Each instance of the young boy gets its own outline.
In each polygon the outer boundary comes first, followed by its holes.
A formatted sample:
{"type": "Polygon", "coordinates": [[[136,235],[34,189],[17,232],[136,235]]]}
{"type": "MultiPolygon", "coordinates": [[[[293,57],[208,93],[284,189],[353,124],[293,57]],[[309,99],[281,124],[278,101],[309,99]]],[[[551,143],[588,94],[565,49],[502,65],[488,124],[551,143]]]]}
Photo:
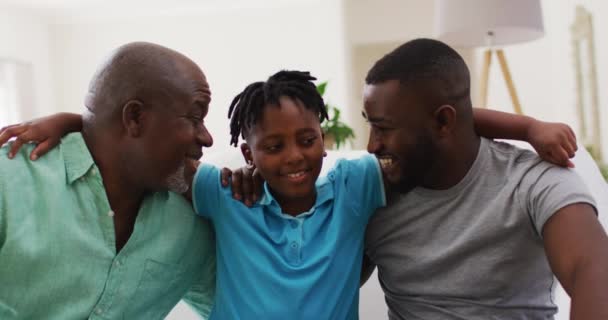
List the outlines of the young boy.
{"type": "MultiPolygon", "coordinates": [[[[250,208],[233,198],[230,190],[222,187],[220,169],[204,164],[199,166],[192,183],[192,200],[196,212],[212,221],[216,232],[218,273],[216,300],[210,319],[233,319],[246,318],[281,319],[289,317],[299,319],[358,319],[358,291],[362,257],[364,232],[369,218],[375,210],[385,204],[384,184],[378,161],[370,155],[354,160],[342,160],[324,177],[318,178],[324,156],[323,137],[320,124],[327,116],[323,101],[317,91],[308,72],[280,71],[266,81],[253,83],[234,99],[229,111],[232,144],[236,146],[240,135],[247,141],[240,147],[248,164],[255,166],[266,181],[262,198],[250,208]]],[[[10,130],[17,133],[43,127],[41,123],[10,130]]],[[[27,140],[45,141],[50,136],[30,135],[27,140]]],[[[7,137],[0,133],[0,144],[7,137]]],[[[43,124],[58,128],[57,123],[43,124]]]]}

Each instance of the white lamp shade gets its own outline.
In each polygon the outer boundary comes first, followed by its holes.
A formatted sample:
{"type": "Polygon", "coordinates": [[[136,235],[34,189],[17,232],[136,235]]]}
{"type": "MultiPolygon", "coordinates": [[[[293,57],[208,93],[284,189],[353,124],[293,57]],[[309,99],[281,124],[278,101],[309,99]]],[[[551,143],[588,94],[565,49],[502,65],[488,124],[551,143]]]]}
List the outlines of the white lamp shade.
{"type": "Polygon", "coordinates": [[[504,45],[524,42],[534,40],[543,36],[544,32],[540,0],[436,0],[436,24],[437,38],[451,45],[463,47],[474,47],[492,45],[504,45]],[[488,32],[494,34],[491,38],[491,43],[488,43],[488,32]]]}

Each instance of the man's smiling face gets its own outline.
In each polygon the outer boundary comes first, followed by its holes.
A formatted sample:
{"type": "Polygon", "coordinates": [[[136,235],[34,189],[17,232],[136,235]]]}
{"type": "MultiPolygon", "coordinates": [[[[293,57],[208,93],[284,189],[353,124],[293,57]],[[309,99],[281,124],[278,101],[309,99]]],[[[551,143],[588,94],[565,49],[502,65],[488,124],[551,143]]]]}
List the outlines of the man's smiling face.
{"type": "Polygon", "coordinates": [[[420,183],[423,177],[427,174],[435,160],[436,149],[431,134],[431,115],[423,104],[423,97],[413,88],[404,88],[398,80],[390,80],[375,84],[367,84],[364,88],[364,108],[363,115],[370,124],[370,136],[368,144],[368,152],[375,154],[379,161],[386,181],[400,191],[408,191],[420,183]]]}

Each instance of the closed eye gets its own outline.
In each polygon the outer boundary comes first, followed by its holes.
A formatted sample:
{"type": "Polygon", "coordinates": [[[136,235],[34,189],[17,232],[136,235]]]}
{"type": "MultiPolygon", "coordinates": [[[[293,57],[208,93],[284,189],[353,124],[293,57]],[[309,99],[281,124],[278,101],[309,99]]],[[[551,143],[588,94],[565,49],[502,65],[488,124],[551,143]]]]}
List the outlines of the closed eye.
{"type": "Polygon", "coordinates": [[[306,138],[302,140],[302,144],[306,146],[309,146],[314,144],[315,140],[317,140],[317,137],[316,136],[312,137],[306,138]]]}
{"type": "Polygon", "coordinates": [[[190,115],[185,117],[190,120],[195,126],[199,126],[204,123],[204,117],[200,116],[199,116],[190,115]]]}
{"type": "Polygon", "coordinates": [[[371,124],[372,127],[377,130],[382,132],[392,130],[393,128],[383,126],[376,124],[371,124]]]}
{"type": "Polygon", "coordinates": [[[281,150],[282,146],[281,144],[272,144],[274,145],[269,145],[265,146],[265,150],[268,152],[272,153],[277,152],[281,150]]]}

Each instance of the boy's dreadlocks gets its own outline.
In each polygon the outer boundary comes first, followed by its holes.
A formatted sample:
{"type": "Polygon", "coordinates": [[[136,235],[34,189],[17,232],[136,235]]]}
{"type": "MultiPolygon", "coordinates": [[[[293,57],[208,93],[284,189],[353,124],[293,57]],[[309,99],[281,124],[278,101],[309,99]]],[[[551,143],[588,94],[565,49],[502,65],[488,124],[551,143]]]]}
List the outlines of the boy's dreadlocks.
{"type": "Polygon", "coordinates": [[[244,91],[237,95],[233,100],[229,109],[228,116],[230,119],[231,145],[237,146],[240,134],[244,139],[248,132],[259,120],[263,114],[263,109],[267,106],[272,105],[280,107],[279,99],[283,96],[289,97],[295,101],[300,103],[306,108],[318,114],[320,123],[328,118],[327,110],[323,99],[317,90],[315,85],[312,81],[317,80],[309,72],[284,70],[278,72],[270,77],[266,82],[255,82],[247,86],[244,91]]]}

